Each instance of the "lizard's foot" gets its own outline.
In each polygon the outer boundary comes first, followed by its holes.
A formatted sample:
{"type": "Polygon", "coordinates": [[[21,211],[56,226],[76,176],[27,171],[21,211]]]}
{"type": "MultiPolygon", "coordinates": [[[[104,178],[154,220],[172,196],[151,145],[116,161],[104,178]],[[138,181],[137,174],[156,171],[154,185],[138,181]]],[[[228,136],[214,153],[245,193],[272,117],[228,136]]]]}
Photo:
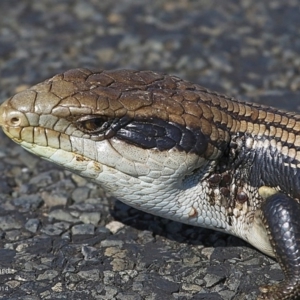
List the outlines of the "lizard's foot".
{"type": "Polygon", "coordinates": [[[266,228],[268,236],[276,258],[280,265],[285,275],[285,280],[278,284],[260,287],[261,294],[257,299],[278,300],[293,300],[300,299],[300,217],[300,204],[294,199],[284,194],[267,187],[263,187],[258,190],[265,200],[262,205],[263,222],[266,228]]]}

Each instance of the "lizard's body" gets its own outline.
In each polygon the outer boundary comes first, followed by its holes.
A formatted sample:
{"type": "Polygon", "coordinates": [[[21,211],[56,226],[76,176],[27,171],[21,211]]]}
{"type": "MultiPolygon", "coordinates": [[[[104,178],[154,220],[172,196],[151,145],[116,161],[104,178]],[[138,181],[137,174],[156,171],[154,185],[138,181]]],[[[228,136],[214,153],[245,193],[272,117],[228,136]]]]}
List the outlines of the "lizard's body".
{"type": "Polygon", "coordinates": [[[267,254],[277,258],[285,272],[286,279],[281,286],[263,290],[265,299],[294,299],[300,290],[298,259],[300,231],[297,215],[300,211],[298,201],[300,194],[300,116],[271,108],[238,101],[209,91],[197,85],[172,77],[151,72],[121,71],[94,72],[84,69],[66,72],[16,95],[3,104],[0,109],[0,124],[8,136],[28,150],[42,157],[57,163],[97,182],[125,203],[148,212],[185,223],[210,228],[239,236],[267,254]],[[280,231],[282,235],[272,233],[274,220],[282,220],[282,206],[289,214],[280,231]],[[283,252],[278,255],[278,246],[283,252]],[[293,289],[289,295],[290,285],[293,289]]]}

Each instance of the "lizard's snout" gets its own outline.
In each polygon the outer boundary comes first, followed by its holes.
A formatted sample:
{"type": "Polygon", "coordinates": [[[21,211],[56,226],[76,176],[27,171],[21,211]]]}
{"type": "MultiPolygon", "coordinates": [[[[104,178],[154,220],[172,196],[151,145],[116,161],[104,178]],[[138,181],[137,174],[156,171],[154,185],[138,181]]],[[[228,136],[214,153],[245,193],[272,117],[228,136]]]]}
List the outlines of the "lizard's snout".
{"type": "Polygon", "coordinates": [[[15,127],[24,126],[28,123],[25,115],[19,111],[14,110],[9,107],[9,105],[8,101],[5,101],[0,107],[0,125],[3,126],[15,127]]]}
{"type": "Polygon", "coordinates": [[[20,131],[25,127],[29,125],[28,120],[25,114],[20,111],[17,110],[12,108],[10,104],[10,100],[6,100],[0,107],[0,125],[2,128],[5,134],[12,138],[19,138],[20,136],[20,131]]]}

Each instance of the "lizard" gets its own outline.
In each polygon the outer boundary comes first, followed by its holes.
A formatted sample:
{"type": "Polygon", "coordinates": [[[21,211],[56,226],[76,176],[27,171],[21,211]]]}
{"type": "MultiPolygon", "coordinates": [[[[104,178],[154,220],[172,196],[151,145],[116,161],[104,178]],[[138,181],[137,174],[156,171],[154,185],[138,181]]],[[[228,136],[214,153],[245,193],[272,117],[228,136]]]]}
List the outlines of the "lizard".
{"type": "Polygon", "coordinates": [[[300,295],[300,137],[300,115],[257,104],[244,102],[210,91],[203,87],[176,77],[149,71],[120,70],[104,71],[93,71],[86,69],[72,69],[49,79],[15,95],[4,102],[0,108],[0,125],[7,136],[30,152],[70,170],[99,184],[108,192],[128,205],[152,214],[188,224],[212,229],[234,235],[246,241],[262,252],[277,259],[286,278],[277,284],[260,287],[259,299],[298,299],[300,295]]]}

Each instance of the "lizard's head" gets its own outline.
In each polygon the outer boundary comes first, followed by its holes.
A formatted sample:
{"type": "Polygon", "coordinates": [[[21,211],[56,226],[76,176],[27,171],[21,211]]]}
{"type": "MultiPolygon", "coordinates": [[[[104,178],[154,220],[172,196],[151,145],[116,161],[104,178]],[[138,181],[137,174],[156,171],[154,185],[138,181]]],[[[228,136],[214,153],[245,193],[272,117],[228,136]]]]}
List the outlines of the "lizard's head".
{"type": "Polygon", "coordinates": [[[190,180],[185,179],[202,166],[220,155],[218,148],[226,139],[223,132],[217,129],[212,123],[214,115],[207,107],[204,99],[199,106],[199,92],[201,88],[190,84],[175,77],[169,77],[151,72],[120,71],[94,72],[84,69],[75,69],[56,76],[16,95],[3,103],[0,109],[0,124],[7,135],[13,140],[29,151],[37,155],[100,183],[104,188],[120,199],[135,206],[139,206],[138,201],[145,202],[153,198],[158,202],[175,194],[178,190],[187,189],[189,185],[195,185],[200,175],[190,180]]]}

